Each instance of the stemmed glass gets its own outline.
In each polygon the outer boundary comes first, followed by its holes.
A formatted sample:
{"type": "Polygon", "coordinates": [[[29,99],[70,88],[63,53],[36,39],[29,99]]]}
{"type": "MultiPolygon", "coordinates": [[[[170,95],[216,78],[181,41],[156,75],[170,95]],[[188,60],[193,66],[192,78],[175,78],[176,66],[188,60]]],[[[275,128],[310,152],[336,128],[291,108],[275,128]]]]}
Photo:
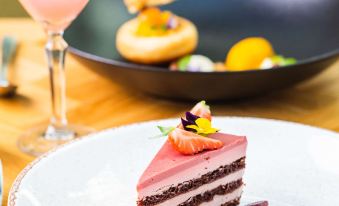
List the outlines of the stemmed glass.
{"type": "Polygon", "coordinates": [[[48,151],[58,145],[62,144],[79,136],[86,134],[94,130],[81,126],[69,125],[66,116],[66,103],[65,90],[66,86],[64,65],[65,57],[68,45],[63,38],[63,32],[79,14],[90,0],[19,0],[20,2],[27,11],[34,19],[42,24],[47,34],[47,42],[45,46],[45,49],[48,61],[48,65],[50,77],[52,108],[52,116],[48,126],[40,126],[29,131],[19,138],[18,145],[21,150],[32,155],[37,156],[48,151]]]}

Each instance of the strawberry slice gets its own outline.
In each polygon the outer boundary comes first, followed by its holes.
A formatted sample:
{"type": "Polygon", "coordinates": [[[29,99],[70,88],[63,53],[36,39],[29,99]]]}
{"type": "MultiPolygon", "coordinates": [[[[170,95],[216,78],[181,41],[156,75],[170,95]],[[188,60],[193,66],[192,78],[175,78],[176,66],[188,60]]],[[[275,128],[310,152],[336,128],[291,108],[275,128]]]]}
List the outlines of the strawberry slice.
{"type": "Polygon", "coordinates": [[[200,101],[202,102],[197,103],[191,110],[190,112],[195,115],[200,117],[205,118],[211,121],[211,113],[210,108],[206,103],[205,101],[200,101]]]}
{"type": "MultiPolygon", "coordinates": [[[[200,117],[205,118],[211,121],[212,118],[210,109],[208,105],[207,105],[205,101],[202,101],[198,103],[191,109],[190,113],[192,113],[192,114],[200,117]]],[[[177,127],[181,129],[184,129],[183,125],[180,123],[177,127]]]]}
{"type": "Polygon", "coordinates": [[[205,150],[212,150],[221,148],[223,146],[223,142],[210,138],[201,136],[197,134],[178,128],[176,128],[171,132],[169,133],[168,138],[175,150],[183,154],[188,155],[192,155],[201,152],[205,150]]]}

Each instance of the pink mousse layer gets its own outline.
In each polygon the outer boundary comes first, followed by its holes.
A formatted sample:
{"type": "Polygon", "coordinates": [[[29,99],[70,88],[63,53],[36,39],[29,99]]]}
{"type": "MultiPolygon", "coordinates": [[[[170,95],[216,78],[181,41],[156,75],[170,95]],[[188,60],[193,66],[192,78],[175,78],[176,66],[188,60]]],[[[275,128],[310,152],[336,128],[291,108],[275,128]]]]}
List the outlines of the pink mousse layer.
{"type": "Polygon", "coordinates": [[[205,174],[218,168],[219,166],[229,164],[246,155],[247,138],[243,136],[238,136],[220,133],[217,133],[209,136],[211,138],[218,139],[224,143],[223,147],[217,150],[212,150],[193,155],[183,155],[174,150],[171,144],[167,141],[152,161],[141,177],[137,186],[137,189],[139,193],[139,198],[151,195],[159,191],[167,186],[174,185],[189,180],[193,178],[197,178],[203,174],[205,174]],[[170,182],[166,180],[171,180],[170,182]],[[180,174],[180,177],[177,175],[180,174]]]}

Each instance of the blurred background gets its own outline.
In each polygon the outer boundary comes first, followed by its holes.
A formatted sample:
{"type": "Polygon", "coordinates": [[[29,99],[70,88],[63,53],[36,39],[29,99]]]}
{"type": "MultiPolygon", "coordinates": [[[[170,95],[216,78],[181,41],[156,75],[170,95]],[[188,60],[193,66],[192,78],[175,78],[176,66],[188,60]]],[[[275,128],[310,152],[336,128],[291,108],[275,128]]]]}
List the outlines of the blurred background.
{"type": "Polygon", "coordinates": [[[0,0],[0,17],[26,17],[27,15],[27,14],[21,6],[17,0],[0,0]]]}

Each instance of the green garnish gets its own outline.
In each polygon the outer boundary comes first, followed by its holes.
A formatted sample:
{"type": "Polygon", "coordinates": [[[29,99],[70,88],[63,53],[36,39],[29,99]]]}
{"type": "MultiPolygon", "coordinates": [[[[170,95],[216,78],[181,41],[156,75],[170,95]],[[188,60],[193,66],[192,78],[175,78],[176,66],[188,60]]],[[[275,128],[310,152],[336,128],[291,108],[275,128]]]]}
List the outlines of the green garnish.
{"type": "Polygon", "coordinates": [[[292,65],[297,63],[297,60],[294,58],[285,58],[283,62],[283,66],[285,66],[292,65]]]}
{"type": "Polygon", "coordinates": [[[286,58],[281,55],[275,55],[277,56],[273,56],[271,59],[271,60],[273,63],[273,64],[281,66],[285,66],[292,65],[297,63],[297,60],[294,58],[286,58]]]}
{"type": "Polygon", "coordinates": [[[169,127],[157,126],[157,127],[160,131],[162,136],[166,136],[176,128],[174,127],[169,127]]]}
{"type": "Polygon", "coordinates": [[[158,126],[156,127],[160,130],[161,134],[151,137],[150,138],[150,139],[154,139],[159,138],[166,136],[176,128],[174,127],[168,127],[158,126]]]}
{"type": "Polygon", "coordinates": [[[188,55],[182,58],[178,61],[178,67],[179,71],[186,71],[186,68],[189,62],[190,62],[191,56],[192,55],[188,55]]]}

